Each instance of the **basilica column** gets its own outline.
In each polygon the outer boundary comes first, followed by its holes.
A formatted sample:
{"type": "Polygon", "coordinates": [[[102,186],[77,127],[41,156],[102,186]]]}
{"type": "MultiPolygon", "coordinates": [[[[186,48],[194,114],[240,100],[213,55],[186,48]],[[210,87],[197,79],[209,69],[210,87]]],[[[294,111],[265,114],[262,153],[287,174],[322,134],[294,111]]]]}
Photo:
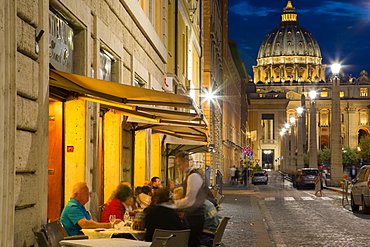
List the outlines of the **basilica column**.
{"type": "Polygon", "coordinates": [[[330,67],[332,67],[332,73],[333,75],[331,79],[332,83],[332,110],[330,126],[330,139],[331,161],[331,177],[330,186],[339,186],[342,179],[343,172],[342,159],[342,154],[341,131],[341,123],[340,100],[340,94],[339,96],[340,88],[340,80],[339,76],[340,66],[339,64],[334,64],[330,67]]]}
{"type": "Polygon", "coordinates": [[[358,127],[359,117],[355,115],[358,114],[357,109],[349,106],[346,110],[347,112],[348,118],[347,125],[348,131],[347,129],[348,137],[348,141],[347,145],[351,147],[356,147],[358,144],[358,127]]]}

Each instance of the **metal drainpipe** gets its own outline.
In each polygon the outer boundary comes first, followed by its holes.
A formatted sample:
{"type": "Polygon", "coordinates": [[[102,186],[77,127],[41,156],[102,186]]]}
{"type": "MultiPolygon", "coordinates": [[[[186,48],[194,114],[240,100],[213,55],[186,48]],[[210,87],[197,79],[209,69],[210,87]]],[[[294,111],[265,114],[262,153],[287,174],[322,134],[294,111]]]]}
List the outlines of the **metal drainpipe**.
{"type": "Polygon", "coordinates": [[[178,38],[178,12],[179,8],[178,5],[178,1],[176,0],[175,3],[175,65],[174,72],[177,77],[178,75],[178,66],[177,68],[178,62],[178,42],[177,44],[178,38]]]}
{"type": "MultiPolygon", "coordinates": [[[[169,186],[168,181],[168,160],[167,149],[167,145],[165,145],[165,156],[164,154],[165,158],[165,174],[166,182],[166,186],[169,186]]],[[[162,138],[161,145],[163,151],[163,145],[164,147],[165,140],[167,136],[168,135],[164,135],[163,140],[162,138]]]]}
{"type": "Polygon", "coordinates": [[[134,179],[135,163],[135,136],[137,123],[131,123],[132,129],[131,127],[132,139],[132,143],[131,141],[132,149],[132,156],[131,173],[131,183],[133,187],[134,185],[134,179]]]}

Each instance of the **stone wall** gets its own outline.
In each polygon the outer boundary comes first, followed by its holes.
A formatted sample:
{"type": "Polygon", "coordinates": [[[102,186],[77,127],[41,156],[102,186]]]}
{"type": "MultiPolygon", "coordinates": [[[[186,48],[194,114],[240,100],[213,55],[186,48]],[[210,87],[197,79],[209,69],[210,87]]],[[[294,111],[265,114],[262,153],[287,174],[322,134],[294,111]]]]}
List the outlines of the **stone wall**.
{"type": "Polygon", "coordinates": [[[0,227],[0,246],[32,246],[35,241],[31,228],[38,228],[46,221],[47,171],[47,123],[48,81],[48,64],[45,60],[48,56],[45,36],[41,36],[39,50],[36,49],[36,41],[35,34],[42,29],[47,31],[47,19],[42,13],[46,6],[45,1],[33,0],[25,0],[19,1],[8,0],[0,2],[0,43],[3,44],[0,49],[0,72],[1,76],[0,83],[0,162],[1,176],[0,205],[1,209],[0,218],[3,223],[0,227]]]}

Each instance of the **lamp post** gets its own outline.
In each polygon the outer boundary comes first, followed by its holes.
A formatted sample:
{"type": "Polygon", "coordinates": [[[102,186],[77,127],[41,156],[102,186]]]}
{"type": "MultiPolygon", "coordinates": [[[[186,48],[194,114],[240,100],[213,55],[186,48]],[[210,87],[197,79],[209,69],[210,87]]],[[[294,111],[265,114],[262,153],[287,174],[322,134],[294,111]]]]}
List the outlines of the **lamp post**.
{"type": "Polygon", "coordinates": [[[289,171],[290,171],[290,151],[289,130],[290,125],[289,123],[285,123],[284,126],[286,130],[286,138],[285,142],[286,146],[285,155],[286,155],[285,168],[286,169],[289,171]]]}
{"type": "Polygon", "coordinates": [[[302,107],[298,107],[296,110],[298,114],[297,130],[298,134],[297,149],[297,168],[303,168],[304,166],[303,150],[304,142],[304,133],[305,135],[303,119],[302,115],[304,111],[304,108],[302,107]]]}
{"type": "Polygon", "coordinates": [[[341,124],[340,101],[340,82],[339,73],[341,68],[340,64],[331,64],[332,78],[331,77],[332,85],[332,107],[330,135],[331,163],[331,186],[339,186],[342,179],[343,169],[342,164],[341,129],[341,124]]]}
{"type": "Polygon", "coordinates": [[[315,91],[309,91],[309,96],[311,100],[310,105],[310,137],[309,156],[309,167],[313,168],[317,167],[317,138],[316,119],[316,104],[315,100],[317,92],[315,91]]]}
{"type": "Polygon", "coordinates": [[[290,164],[291,168],[295,173],[296,169],[296,161],[295,156],[296,150],[295,133],[294,135],[295,128],[294,130],[295,124],[295,117],[290,117],[289,122],[290,120],[291,134],[291,139],[290,156],[290,164]]]}

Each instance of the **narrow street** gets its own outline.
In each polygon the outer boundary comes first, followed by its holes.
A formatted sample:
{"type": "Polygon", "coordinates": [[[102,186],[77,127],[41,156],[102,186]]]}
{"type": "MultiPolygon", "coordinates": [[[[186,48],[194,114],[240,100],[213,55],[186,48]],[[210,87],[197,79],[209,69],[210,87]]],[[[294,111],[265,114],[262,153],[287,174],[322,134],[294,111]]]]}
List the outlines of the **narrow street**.
{"type": "Polygon", "coordinates": [[[223,191],[225,197],[219,212],[219,216],[232,216],[223,236],[223,243],[227,246],[369,246],[370,242],[367,229],[370,229],[370,215],[359,213],[352,214],[349,206],[342,207],[342,194],[324,189],[322,197],[315,197],[315,190],[296,190],[289,181],[283,181],[281,175],[277,173],[269,173],[269,185],[249,185],[245,187],[240,185],[236,186],[224,186],[223,191]]]}

